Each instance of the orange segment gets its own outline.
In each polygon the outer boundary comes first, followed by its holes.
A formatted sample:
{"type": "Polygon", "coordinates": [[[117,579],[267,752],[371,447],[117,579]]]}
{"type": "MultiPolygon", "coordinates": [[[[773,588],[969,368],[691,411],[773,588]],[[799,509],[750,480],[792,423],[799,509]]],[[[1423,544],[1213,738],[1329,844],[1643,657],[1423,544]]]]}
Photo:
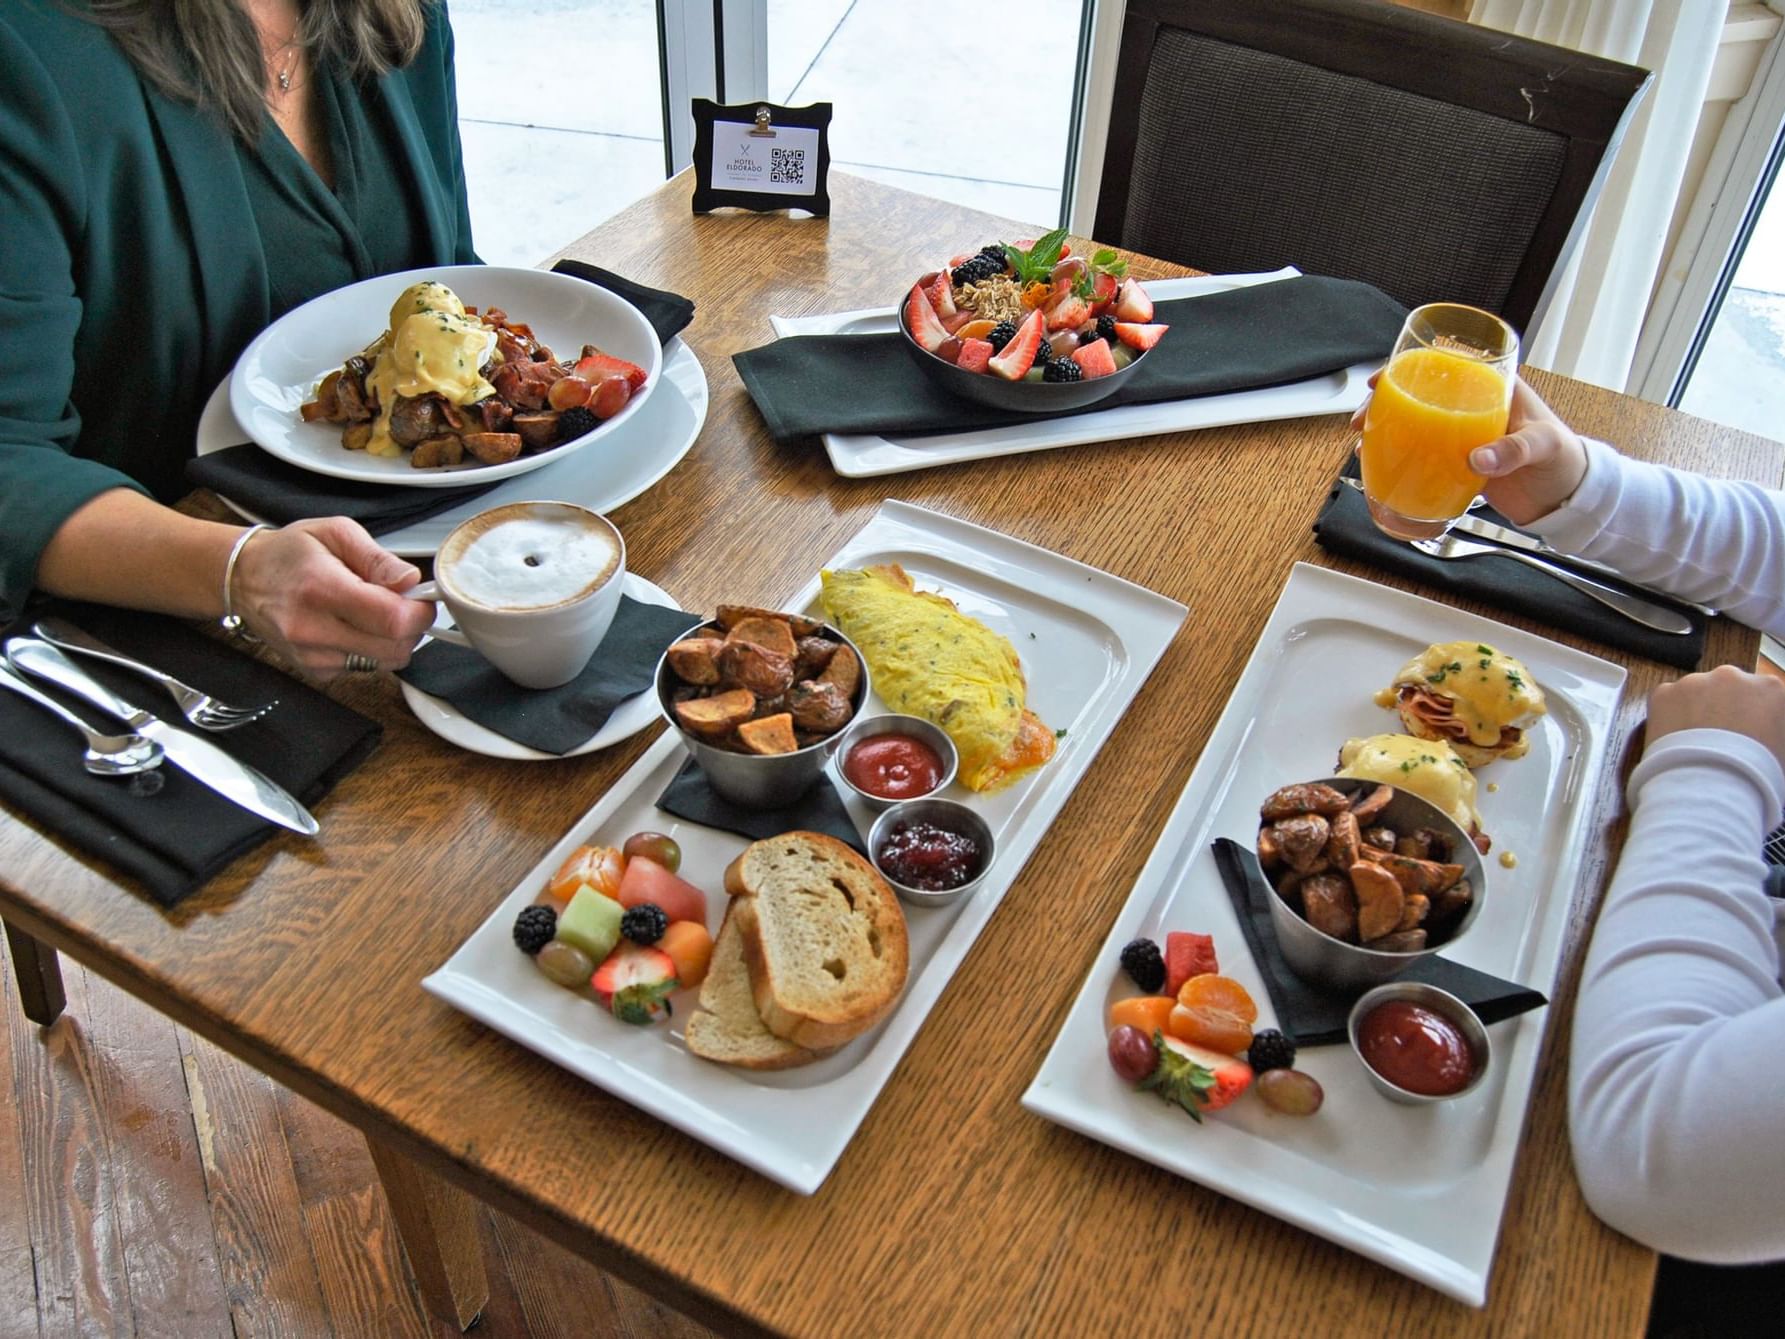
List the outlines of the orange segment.
{"type": "Polygon", "coordinates": [[[1157,1031],[1169,1031],[1168,1022],[1177,1002],[1169,996],[1123,998],[1110,1006],[1107,1031],[1126,1025],[1134,1026],[1150,1037],[1157,1031]]]}
{"type": "Polygon", "coordinates": [[[988,319],[977,319],[967,323],[954,332],[955,336],[963,341],[969,338],[976,338],[983,339],[995,328],[996,323],[988,319]]]}
{"type": "Polygon", "coordinates": [[[1214,974],[1202,974],[1190,978],[1181,986],[1177,997],[1180,1004],[1187,1006],[1203,1006],[1223,1011],[1236,1017],[1248,1025],[1256,1021],[1258,1014],[1257,1006],[1243,986],[1234,979],[1214,974]]]}
{"type": "Polygon", "coordinates": [[[1169,1017],[1167,1032],[1180,1040],[1226,1054],[1237,1055],[1250,1047],[1252,1039],[1252,1029],[1249,1022],[1228,1011],[1205,1005],[1180,1005],[1173,1007],[1169,1017]]]}

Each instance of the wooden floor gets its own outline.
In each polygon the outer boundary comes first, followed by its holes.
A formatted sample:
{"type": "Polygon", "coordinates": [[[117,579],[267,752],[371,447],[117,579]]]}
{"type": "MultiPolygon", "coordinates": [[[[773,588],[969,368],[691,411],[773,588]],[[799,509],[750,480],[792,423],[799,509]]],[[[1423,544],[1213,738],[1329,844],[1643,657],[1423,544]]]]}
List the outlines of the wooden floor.
{"type": "MultiPolygon", "coordinates": [[[[9,957],[3,951],[5,1044],[0,1046],[0,1338],[137,1335],[147,1338],[449,1336],[457,1331],[424,1312],[363,1141],[356,1131],[64,958],[68,1012],[47,1031],[23,1019],[9,957]]],[[[707,1339],[709,1333],[499,1213],[484,1209],[481,1225],[492,1294],[477,1336],[707,1339]]]]}

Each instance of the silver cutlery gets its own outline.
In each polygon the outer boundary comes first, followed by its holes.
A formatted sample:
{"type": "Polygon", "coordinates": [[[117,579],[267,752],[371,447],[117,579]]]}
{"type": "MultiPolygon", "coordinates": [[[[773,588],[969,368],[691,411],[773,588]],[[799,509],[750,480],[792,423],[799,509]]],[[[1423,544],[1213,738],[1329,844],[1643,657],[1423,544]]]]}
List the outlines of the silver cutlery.
{"type": "Polygon", "coordinates": [[[245,708],[228,704],[164,672],[120,652],[74,625],[60,618],[45,618],[37,622],[32,629],[39,637],[63,649],[110,662],[144,675],[159,683],[171,694],[188,721],[202,729],[217,732],[233,729],[263,717],[278,704],[276,700],[257,707],[245,708]]]}
{"type": "Polygon", "coordinates": [[[88,772],[103,776],[131,775],[159,767],[165,754],[159,744],[138,734],[108,735],[97,732],[78,716],[47,695],[42,693],[4,663],[0,665],[0,686],[6,687],[45,708],[82,733],[88,743],[82,762],[88,772]]]}
{"type": "Polygon", "coordinates": [[[1664,633],[1682,635],[1692,631],[1692,623],[1684,614],[1604,585],[1545,560],[1519,550],[1459,538],[1453,533],[1437,539],[1411,541],[1413,548],[1444,561],[1485,555],[1498,556],[1524,563],[1549,574],[1638,623],[1664,633]]]}
{"type": "Polygon", "coordinates": [[[61,650],[37,638],[22,635],[6,642],[6,657],[15,668],[46,679],[126,722],[135,732],[159,743],[168,759],[219,795],[266,819],[308,836],[320,830],[317,822],[302,805],[276,783],[203,738],[168,724],[118,695],[86,673],[61,650]]]}

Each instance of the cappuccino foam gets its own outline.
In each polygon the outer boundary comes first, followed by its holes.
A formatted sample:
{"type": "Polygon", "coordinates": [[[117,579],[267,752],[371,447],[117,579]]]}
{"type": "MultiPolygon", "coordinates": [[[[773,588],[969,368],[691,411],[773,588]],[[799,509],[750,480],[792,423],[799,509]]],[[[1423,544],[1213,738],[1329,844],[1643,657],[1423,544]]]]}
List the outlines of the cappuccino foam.
{"type": "Polygon", "coordinates": [[[438,577],[466,602],[497,610],[543,609],[567,603],[597,590],[610,578],[619,563],[620,551],[612,533],[596,519],[578,514],[521,510],[489,514],[487,526],[469,528],[437,561],[438,577]]]}

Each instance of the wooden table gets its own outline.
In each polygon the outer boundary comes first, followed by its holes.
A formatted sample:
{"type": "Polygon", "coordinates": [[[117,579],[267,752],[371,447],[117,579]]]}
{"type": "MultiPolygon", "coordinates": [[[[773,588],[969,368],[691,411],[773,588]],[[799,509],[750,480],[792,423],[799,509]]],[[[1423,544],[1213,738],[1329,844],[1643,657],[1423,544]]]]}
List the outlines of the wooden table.
{"type": "MultiPolygon", "coordinates": [[[[647,495],[617,511],[634,568],[698,610],[725,599],[782,602],[890,496],[965,517],[1082,560],[1187,603],[1191,618],[957,974],[828,1182],[809,1200],[785,1191],[430,999],[417,987],[657,734],[563,764],[500,762],[451,749],[413,720],[389,676],[344,682],[338,696],[386,723],[385,744],[319,808],[322,840],[277,839],[168,914],[17,817],[0,814],[0,897],[27,1001],[45,1017],[58,1008],[53,945],[364,1130],[372,1144],[424,1288],[440,1310],[467,1321],[481,1302],[475,1244],[467,1251],[460,1186],[724,1332],[846,1336],[1170,1333],[1639,1333],[1646,1314],[1655,1257],[1597,1223],[1575,1189],[1565,1134],[1566,1039],[1581,950],[1621,836],[1616,777],[1604,777],[1538,1086],[1507,1208],[1487,1311],[1477,1313],[1334,1245],[1024,1113],[1018,1104],[1197,756],[1295,560],[1342,567],[1316,549],[1308,526],[1351,439],[1339,419],[1323,418],[1064,450],[857,482],[834,476],[819,446],[776,447],[737,380],[730,355],[770,339],[767,316],[882,305],[940,252],[1030,230],[839,174],[831,220],[689,216],[689,181],[680,177],[578,242],[567,253],[698,299],[690,337],[712,384],[711,414],[693,453],[647,495]]],[[[1540,372],[1531,379],[1569,421],[1642,457],[1779,485],[1780,447],[1670,411],[1540,372]]],[[[1708,662],[1754,663],[1757,636],[1724,621],[1713,629],[1708,662]]],[[[1647,691],[1673,672],[1625,657],[1631,676],[1619,730],[1639,723],[1647,691]]],[[[1182,272],[1139,261],[1143,277],[1182,272]]]]}

